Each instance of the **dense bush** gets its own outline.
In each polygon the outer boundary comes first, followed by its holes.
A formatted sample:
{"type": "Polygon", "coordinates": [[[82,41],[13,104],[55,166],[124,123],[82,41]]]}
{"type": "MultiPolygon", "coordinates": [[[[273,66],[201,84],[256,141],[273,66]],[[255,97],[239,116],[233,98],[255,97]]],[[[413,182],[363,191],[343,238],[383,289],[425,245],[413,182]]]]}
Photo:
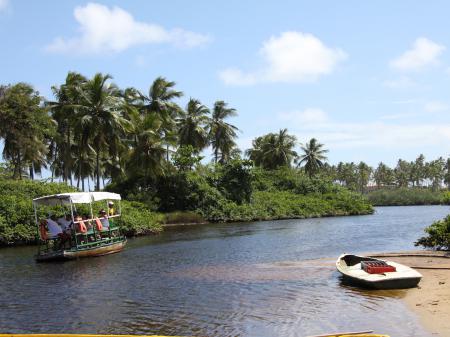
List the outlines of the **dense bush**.
{"type": "MultiPolygon", "coordinates": [[[[165,213],[182,212],[172,220],[166,219],[170,223],[175,222],[179,223],[198,222],[182,215],[188,212],[199,214],[201,218],[212,222],[231,221],[243,221],[328,216],[339,215],[367,214],[373,212],[370,203],[358,193],[352,192],[323,178],[311,178],[301,171],[287,168],[270,171],[252,167],[249,161],[234,160],[224,165],[199,166],[195,171],[174,171],[168,170],[164,176],[159,178],[153,187],[145,187],[140,190],[152,195],[138,199],[145,202],[145,198],[153,201],[158,200],[159,205],[158,210],[165,213]]],[[[138,193],[124,191],[125,196],[142,195],[142,191],[138,193]]],[[[128,191],[138,189],[128,183],[128,191]]]]}
{"type": "Polygon", "coordinates": [[[167,224],[194,224],[205,223],[206,220],[199,214],[191,211],[175,211],[177,212],[173,212],[165,214],[164,223],[167,224]]]}
{"type": "Polygon", "coordinates": [[[38,182],[29,180],[13,180],[0,178],[0,245],[7,245],[17,243],[31,243],[35,241],[37,237],[37,230],[34,221],[34,217],[31,199],[46,195],[73,191],[75,190],[64,184],[38,182]]]}
{"type": "Polygon", "coordinates": [[[134,236],[143,235],[160,232],[162,229],[161,225],[164,220],[164,215],[159,213],[150,212],[144,203],[128,201],[123,200],[121,203],[121,211],[122,215],[119,219],[118,223],[127,236],[134,236]]]}
{"type": "Polygon", "coordinates": [[[253,179],[252,166],[252,162],[248,160],[231,160],[231,161],[223,165],[218,166],[218,180],[217,185],[219,189],[226,198],[240,204],[245,202],[249,202],[252,194],[252,183],[253,179]]]}
{"type": "Polygon", "coordinates": [[[420,245],[428,248],[450,250],[450,215],[442,220],[437,221],[425,229],[425,231],[428,235],[421,238],[415,243],[416,247],[420,245]]]}
{"type": "Polygon", "coordinates": [[[305,195],[297,194],[287,191],[255,191],[251,203],[239,205],[231,201],[221,204],[218,208],[199,209],[203,216],[211,221],[242,221],[265,220],[330,216],[368,214],[373,212],[371,205],[363,198],[359,195],[342,189],[335,194],[315,194],[305,195]]]}
{"type": "Polygon", "coordinates": [[[375,206],[394,206],[417,205],[432,205],[448,203],[450,199],[446,194],[440,191],[435,191],[425,188],[397,188],[395,189],[381,189],[370,192],[367,195],[368,200],[375,206]]]}

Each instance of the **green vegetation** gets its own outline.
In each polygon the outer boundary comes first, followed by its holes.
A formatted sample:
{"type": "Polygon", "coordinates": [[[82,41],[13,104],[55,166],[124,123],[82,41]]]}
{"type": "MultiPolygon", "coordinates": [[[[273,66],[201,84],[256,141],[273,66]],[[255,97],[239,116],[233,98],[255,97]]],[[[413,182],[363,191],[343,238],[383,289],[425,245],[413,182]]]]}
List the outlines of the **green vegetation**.
{"type": "Polygon", "coordinates": [[[427,248],[431,248],[441,250],[450,250],[450,215],[445,218],[441,220],[435,222],[431,225],[425,229],[427,236],[421,238],[415,243],[416,247],[420,245],[427,248]]]}
{"type": "Polygon", "coordinates": [[[367,193],[368,200],[375,206],[395,206],[418,205],[431,205],[448,204],[449,202],[448,192],[444,192],[439,190],[435,191],[425,188],[411,188],[401,187],[403,188],[388,189],[386,188],[377,190],[367,193]]]}

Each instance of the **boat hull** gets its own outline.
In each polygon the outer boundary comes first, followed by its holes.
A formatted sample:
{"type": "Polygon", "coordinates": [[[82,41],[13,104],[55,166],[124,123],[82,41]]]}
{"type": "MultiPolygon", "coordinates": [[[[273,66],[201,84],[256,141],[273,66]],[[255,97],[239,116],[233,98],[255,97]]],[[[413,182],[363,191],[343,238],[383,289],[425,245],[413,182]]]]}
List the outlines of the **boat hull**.
{"type": "Polygon", "coordinates": [[[416,287],[422,278],[421,274],[409,267],[393,262],[387,261],[391,265],[395,266],[397,270],[394,272],[388,272],[381,274],[370,274],[361,270],[360,265],[360,261],[382,261],[377,259],[364,257],[355,255],[343,254],[337,259],[336,264],[337,270],[342,274],[344,283],[372,289],[403,289],[416,287]]]}
{"type": "Polygon", "coordinates": [[[397,289],[402,289],[413,288],[417,286],[421,279],[420,277],[404,279],[400,281],[401,280],[389,280],[372,282],[363,280],[355,277],[353,277],[343,274],[343,278],[344,282],[348,284],[366,288],[382,290],[397,289]]]}
{"type": "Polygon", "coordinates": [[[60,261],[71,260],[81,258],[101,256],[115,253],[119,252],[123,250],[126,244],[126,238],[122,241],[108,244],[97,247],[90,248],[77,250],[63,250],[55,252],[50,252],[36,255],[36,261],[40,262],[55,261],[60,261]]]}

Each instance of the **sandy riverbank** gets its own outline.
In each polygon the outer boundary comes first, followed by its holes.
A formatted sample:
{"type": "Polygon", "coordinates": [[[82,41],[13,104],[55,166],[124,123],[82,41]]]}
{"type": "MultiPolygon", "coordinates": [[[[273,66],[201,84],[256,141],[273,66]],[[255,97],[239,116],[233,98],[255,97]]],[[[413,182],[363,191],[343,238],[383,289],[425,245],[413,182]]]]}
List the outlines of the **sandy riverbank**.
{"type": "Polygon", "coordinates": [[[416,268],[423,276],[418,288],[408,289],[403,299],[412,310],[418,314],[423,324],[433,335],[441,337],[450,337],[450,253],[421,251],[408,252],[387,254],[382,259],[394,261],[416,268]]]}

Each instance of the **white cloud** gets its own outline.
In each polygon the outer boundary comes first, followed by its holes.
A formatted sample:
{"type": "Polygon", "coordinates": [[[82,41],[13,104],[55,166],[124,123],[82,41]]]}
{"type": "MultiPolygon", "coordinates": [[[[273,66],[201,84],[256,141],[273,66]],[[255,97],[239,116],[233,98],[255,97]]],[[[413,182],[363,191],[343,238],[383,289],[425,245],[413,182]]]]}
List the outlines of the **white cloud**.
{"type": "Polygon", "coordinates": [[[6,11],[9,7],[9,0],[0,0],[0,12],[6,11]]]}
{"type": "Polygon", "coordinates": [[[279,116],[282,121],[287,122],[291,125],[309,125],[322,124],[328,122],[328,116],[323,110],[316,108],[308,108],[304,110],[296,110],[289,112],[280,113],[279,116]]]}
{"type": "Polygon", "coordinates": [[[227,68],[219,73],[220,78],[227,84],[232,85],[250,85],[255,84],[258,80],[257,76],[256,74],[248,73],[243,73],[240,69],[234,68],[227,68]]]}
{"type": "Polygon", "coordinates": [[[396,148],[411,148],[427,146],[440,146],[450,142],[450,126],[445,124],[395,124],[376,121],[378,122],[358,123],[330,123],[316,127],[296,130],[294,131],[303,138],[309,138],[314,137],[334,148],[376,148],[377,150],[383,148],[389,150],[396,148]]]}
{"type": "Polygon", "coordinates": [[[146,58],[142,55],[137,55],[135,58],[135,65],[139,67],[143,67],[147,66],[147,62],[146,58]]]}
{"type": "Polygon", "coordinates": [[[425,146],[441,146],[450,142],[450,125],[447,123],[430,123],[424,124],[408,122],[395,123],[396,119],[406,118],[412,116],[407,114],[388,115],[382,116],[380,120],[366,122],[352,123],[341,122],[330,119],[326,113],[320,109],[315,108],[289,114],[283,113],[278,114],[279,125],[286,125],[286,121],[291,122],[287,125],[291,133],[296,135],[298,139],[309,139],[313,137],[326,144],[331,149],[370,149],[372,148],[378,150],[382,149],[389,150],[396,149],[417,148],[425,146]],[[323,116],[318,118],[310,123],[305,122],[311,117],[312,120],[318,116],[323,116]],[[298,122],[303,116],[305,123],[298,122]],[[313,113],[307,111],[317,111],[313,113]]]}
{"type": "Polygon", "coordinates": [[[168,43],[180,47],[195,47],[206,43],[210,41],[210,37],[208,36],[180,29],[168,30],[161,26],[149,23],[136,21],[130,13],[116,6],[111,8],[97,3],[89,3],[85,6],[79,6],[75,8],[74,13],[75,18],[79,25],[78,29],[79,33],[78,36],[67,38],[59,37],[46,47],[46,51],[65,53],[82,53],[89,54],[93,53],[120,52],[128,48],[136,45],[162,43],[168,43]]]}
{"type": "Polygon", "coordinates": [[[441,45],[430,40],[424,37],[418,37],[415,41],[411,49],[406,51],[402,55],[395,59],[390,62],[390,66],[396,69],[404,71],[419,70],[429,65],[433,65],[438,63],[438,59],[445,49],[445,46],[441,45]]]}
{"type": "Polygon", "coordinates": [[[424,106],[424,110],[427,112],[432,112],[430,113],[437,112],[447,111],[449,108],[448,104],[438,101],[429,101],[431,102],[426,102],[424,106]]]}
{"type": "Polygon", "coordinates": [[[414,87],[416,84],[411,78],[404,76],[399,78],[384,81],[383,84],[385,86],[392,89],[402,89],[414,87]]]}
{"type": "Polygon", "coordinates": [[[250,85],[262,82],[302,82],[315,81],[321,76],[329,74],[335,69],[338,63],[346,59],[347,55],[340,49],[330,48],[323,44],[323,42],[313,35],[300,32],[290,31],[292,32],[284,32],[279,36],[273,36],[268,40],[264,42],[260,50],[260,54],[264,62],[264,66],[254,71],[246,72],[234,67],[225,69],[219,72],[219,76],[225,84],[232,85],[250,85]]]}
{"type": "Polygon", "coordinates": [[[379,118],[382,120],[393,120],[404,119],[414,117],[419,115],[416,113],[399,113],[397,114],[392,114],[384,115],[379,118]]]}

